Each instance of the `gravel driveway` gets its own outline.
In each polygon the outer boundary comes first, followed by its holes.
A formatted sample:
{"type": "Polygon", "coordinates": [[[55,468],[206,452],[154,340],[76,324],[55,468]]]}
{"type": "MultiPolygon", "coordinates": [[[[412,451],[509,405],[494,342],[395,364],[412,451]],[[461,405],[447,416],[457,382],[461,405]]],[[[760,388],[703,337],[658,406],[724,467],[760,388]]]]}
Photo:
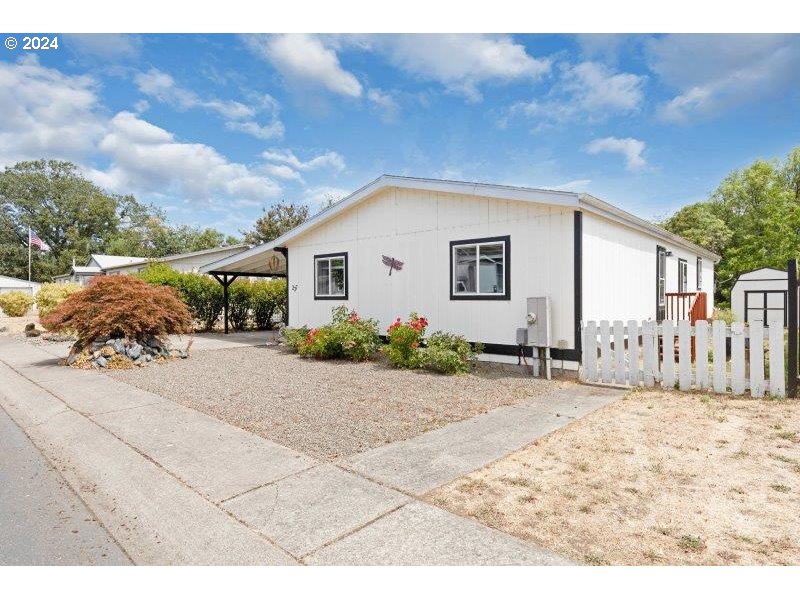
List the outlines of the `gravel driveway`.
{"type": "Polygon", "coordinates": [[[333,459],[418,435],[432,429],[534,396],[541,396],[556,387],[576,385],[568,382],[546,381],[480,366],[476,373],[464,376],[446,376],[420,371],[406,371],[389,368],[381,362],[357,363],[303,359],[273,347],[247,347],[193,353],[190,359],[149,366],[145,368],[109,373],[112,377],[211,415],[282,444],[320,458],[333,459]]]}

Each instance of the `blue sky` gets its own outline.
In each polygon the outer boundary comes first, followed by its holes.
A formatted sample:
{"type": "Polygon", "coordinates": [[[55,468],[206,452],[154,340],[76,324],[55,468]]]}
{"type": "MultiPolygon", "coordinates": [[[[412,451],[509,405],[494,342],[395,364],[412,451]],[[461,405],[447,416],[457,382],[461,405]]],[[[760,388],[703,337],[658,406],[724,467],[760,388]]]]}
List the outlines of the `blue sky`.
{"type": "Polygon", "coordinates": [[[213,226],[232,234],[250,226],[264,207],[282,199],[318,206],[324,199],[341,197],[383,173],[446,178],[586,191],[646,218],[654,218],[706,197],[729,171],[759,158],[781,157],[800,142],[800,36],[782,35],[301,35],[92,35],[60,35],[57,51],[2,50],[0,66],[0,166],[38,157],[72,159],[97,183],[114,192],[131,194],[164,207],[173,222],[213,226]]]}

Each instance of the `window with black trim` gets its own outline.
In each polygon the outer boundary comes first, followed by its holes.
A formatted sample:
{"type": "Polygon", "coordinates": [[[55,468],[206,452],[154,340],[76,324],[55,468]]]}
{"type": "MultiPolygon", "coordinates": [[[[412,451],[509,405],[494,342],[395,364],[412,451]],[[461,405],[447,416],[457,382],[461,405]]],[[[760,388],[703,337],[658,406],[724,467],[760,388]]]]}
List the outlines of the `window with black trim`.
{"type": "Polygon", "coordinates": [[[697,257],[696,262],[696,287],[697,291],[701,291],[703,282],[702,277],[702,273],[703,261],[701,257],[697,257]]]}
{"type": "Polygon", "coordinates": [[[333,299],[348,299],[348,254],[344,252],[314,255],[314,300],[333,299]]]}
{"type": "Polygon", "coordinates": [[[450,241],[451,300],[510,300],[510,236],[494,237],[454,241],[450,241]]]}

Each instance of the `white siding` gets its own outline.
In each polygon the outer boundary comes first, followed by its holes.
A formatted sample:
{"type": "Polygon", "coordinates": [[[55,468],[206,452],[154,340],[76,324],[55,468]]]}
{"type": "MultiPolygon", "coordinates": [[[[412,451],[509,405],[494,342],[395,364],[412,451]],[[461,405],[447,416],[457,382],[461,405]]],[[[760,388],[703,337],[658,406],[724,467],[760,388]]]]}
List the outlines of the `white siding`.
{"type": "Polygon", "coordinates": [[[473,341],[514,345],[516,328],[525,326],[526,297],[546,294],[551,298],[554,346],[574,348],[573,278],[573,209],[431,191],[390,188],[384,190],[333,220],[289,242],[290,321],[293,326],[322,324],[329,320],[331,307],[345,303],[364,316],[379,319],[382,331],[397,317],[405,318],[412,310],[429,318],[429,331],[440,329],[459,333],[473,341]],[[503,235],[509,235],[511,248],[511,300],[450,301],[450,241],[503,235]],[[349,275],[349,300],[313,300],[313,255],[348,251],[349,275]],[[391,256],[405,263],[403,269],[388,276],[388,268],[381,263],[381,255],[391,256]]]}
{"type": "MultiPolygon", "coordinates": [[[[673,255],[666,258],[666,292],[678,292],[678,259],[686,259],[688,268],[687,291],[696,291],[696,254],[611,220],[584,212],[583,219],[583,320],[642,320],[656,317],[656,247],[660,245],[673,255]]],[[[703,266],[702,291],[707,292],[709,317],[713,309],[713,260],[704,257],[703,266]]]]}

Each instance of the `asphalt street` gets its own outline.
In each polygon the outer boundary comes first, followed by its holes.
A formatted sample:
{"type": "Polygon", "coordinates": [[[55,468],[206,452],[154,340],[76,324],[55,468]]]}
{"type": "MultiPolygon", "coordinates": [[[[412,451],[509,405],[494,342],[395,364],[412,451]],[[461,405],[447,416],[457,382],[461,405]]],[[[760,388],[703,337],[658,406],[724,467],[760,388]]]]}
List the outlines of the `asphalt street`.
{"type": "Polygon", "coordinates": [[[29,439],[4,410],[0,407],[0,565],[127,565],[130,561],[61,476],[47,461],[29,439]]]}

